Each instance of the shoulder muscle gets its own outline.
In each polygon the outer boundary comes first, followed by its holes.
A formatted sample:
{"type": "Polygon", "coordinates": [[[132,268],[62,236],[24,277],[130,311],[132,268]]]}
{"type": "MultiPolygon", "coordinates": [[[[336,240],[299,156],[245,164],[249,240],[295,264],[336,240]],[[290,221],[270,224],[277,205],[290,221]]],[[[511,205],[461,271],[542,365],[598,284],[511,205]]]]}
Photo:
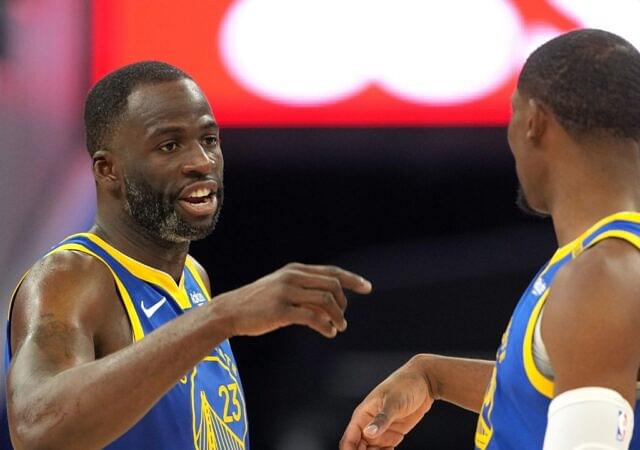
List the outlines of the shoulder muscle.
{"type": "Polygon", "coordinates": [[[600,386],[615,389],[630,401],[635,399],[635,383],[640,360],[640,261],[640,251],[622,240],[609,239],[598,244],[565,266],[558,274],[552,285],[542,321],[542,333],[556,376],[556,395],[567,390],[585,386],[600,386]]]}
{"type": "Polygon", "coordinates": [[[55,329],[77,329],[90,336],[99,328],[105,316],[105,310],[117,295],[111,273],[106,266],[92,256],[72,251],[64,251],[50,255],[35,264],[16,293],[12,310],[11,345],[14,353],[18,352],[25,338],[30,335],[37,338],[39,332],[55,329]]]}

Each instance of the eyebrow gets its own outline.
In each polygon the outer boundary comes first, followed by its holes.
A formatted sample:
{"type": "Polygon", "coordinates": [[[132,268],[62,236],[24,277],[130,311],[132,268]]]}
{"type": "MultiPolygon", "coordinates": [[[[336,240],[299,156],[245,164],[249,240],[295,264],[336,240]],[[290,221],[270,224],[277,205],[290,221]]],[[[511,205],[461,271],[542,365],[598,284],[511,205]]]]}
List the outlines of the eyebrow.
{"type": "Polygon", "coordinates": [[[150,137],[154,137],[163,135],[167,134],[182,133],[184,132],[184,128],[179,126],[165,126],[161,127],[154,127],[152,130],[148,135],[150,137]]]}
{"type": "Polygon", "coordinates": [[[214,120],[208,119],[199,127],[203,129],[206,128],[212,128],[216,130],[217,131],[219,131],[219,127],[217,123],[214,120]]]}
{"type": "MultiPolygon", "coordinates": [[[[148,135],[149,138],[152,138],[168,134],[180,134],[185,132],[185,127],[181,126],[159,126],[157,127],[153,127],[151,132],[148,135]]],[[[214,120],[208,120],[199,127],[202,129],[214,129],[216,132],[219,131],[219,126],[214,120]]]]}

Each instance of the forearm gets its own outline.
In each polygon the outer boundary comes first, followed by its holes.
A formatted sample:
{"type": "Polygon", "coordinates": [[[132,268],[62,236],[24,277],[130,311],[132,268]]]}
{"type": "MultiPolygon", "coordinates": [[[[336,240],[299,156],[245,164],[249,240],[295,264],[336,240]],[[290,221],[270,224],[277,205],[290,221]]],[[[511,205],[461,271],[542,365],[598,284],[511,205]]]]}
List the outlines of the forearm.
{"type": "MultiPolygon", "coordinates": [[[[226,319],[225,314],[214,302],[204,307],[198,308],[154,331],[142,340],[104,358],[65,370],[52,377],[29,386],[16,387],[17,391],[10,399],[10,417],[12,424],[12,434],[18,448],[52,448],[79,449],[102,448],[132,426],[181,378],[217,345],[229,336],[223,323],[226,319]]],[[[12,375],[21,379],[27,379],[22,372],[33,369],[22,364],[18,355],[12,368],[12,375]]]]}
{"type": "Polygon", "coordinates": [[[461,407],[478,413],[481,409],[486,388],[490,380],[495,363],[491,361],[449,357],[427,354],[421,354],[414,357],[409,364],[415,365],[424,375],[434,399],[447,401],[461,407]]]}

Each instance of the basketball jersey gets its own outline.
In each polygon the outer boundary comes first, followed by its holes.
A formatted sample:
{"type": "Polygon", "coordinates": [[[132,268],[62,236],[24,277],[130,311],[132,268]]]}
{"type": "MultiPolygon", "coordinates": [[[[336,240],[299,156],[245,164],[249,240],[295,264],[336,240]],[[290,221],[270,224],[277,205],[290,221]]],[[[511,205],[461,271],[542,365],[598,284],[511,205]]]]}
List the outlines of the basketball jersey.
{"type": "MultiPolygon", "coordinates": [[[[532,350],[534,327],[549,294],[549,290],[556,275],[563,266],[577,257],[586,249],[607,238],[623,239],[640,249],[640,213],[622,212],[604,218],[572,242],[558,249],[550,260],[538,273],[522,295],[514,311],[496,355],[496,364],[487,389],[478,421],[475,438],[475,450],[504,450],[508,449],[533,450],[542,450],[547,423],[547,411],[554,394],[554,382],[539,371],[534,361],[532,350]]],[[[629,449],[640,450],[640,426],[635,426],[629,449]]],[[[637,418],[640,403],[636,401],[634,414],[637,418]]]]}
{"type": "MultiPolygon", "coordinates": [[[[140,421],[106,448],[110,450],[136,450],[140,449],[173,450],[249,450],[249,445],[246,409],[243,391],[235,360],[229,342],[225,340],[217,346],[167,392],[140,421]]],[[[165,273],[136,261],[111,246],[94,234],[84,233],[71,236],[50,251],[48,255],[62,251],[76,251],[91,255],[104,263],[111,271],[130,323],[134,342],[139,341],[154,330],[183,314],[190,309],[199,307],[212,300],[190,256],[187,256],[180,283],[176,284],[173,278],[165,273]]],[[[9,319],[5,349],[5,370],[8,370],[11,357],[9,319]]],[[[130,389],[137,389],[136,385],[132,383],[130,389]]]]}

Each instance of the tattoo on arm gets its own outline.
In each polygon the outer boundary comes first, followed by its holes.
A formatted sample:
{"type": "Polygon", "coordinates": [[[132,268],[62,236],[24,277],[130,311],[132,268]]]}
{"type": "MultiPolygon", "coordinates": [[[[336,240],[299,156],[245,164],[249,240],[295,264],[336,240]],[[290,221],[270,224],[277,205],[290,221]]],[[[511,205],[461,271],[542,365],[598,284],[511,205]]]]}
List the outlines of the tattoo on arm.
{"type": "Polygon", "coordinates": [[[42,354],[40,369],[49,372],[58,372],[75,364],[80,356],[81,351],[81,337],[78,329],[56,318],[54,314],[49,313],[42,316],[39,322],[31,333],[31,340],[42,354]]]}

